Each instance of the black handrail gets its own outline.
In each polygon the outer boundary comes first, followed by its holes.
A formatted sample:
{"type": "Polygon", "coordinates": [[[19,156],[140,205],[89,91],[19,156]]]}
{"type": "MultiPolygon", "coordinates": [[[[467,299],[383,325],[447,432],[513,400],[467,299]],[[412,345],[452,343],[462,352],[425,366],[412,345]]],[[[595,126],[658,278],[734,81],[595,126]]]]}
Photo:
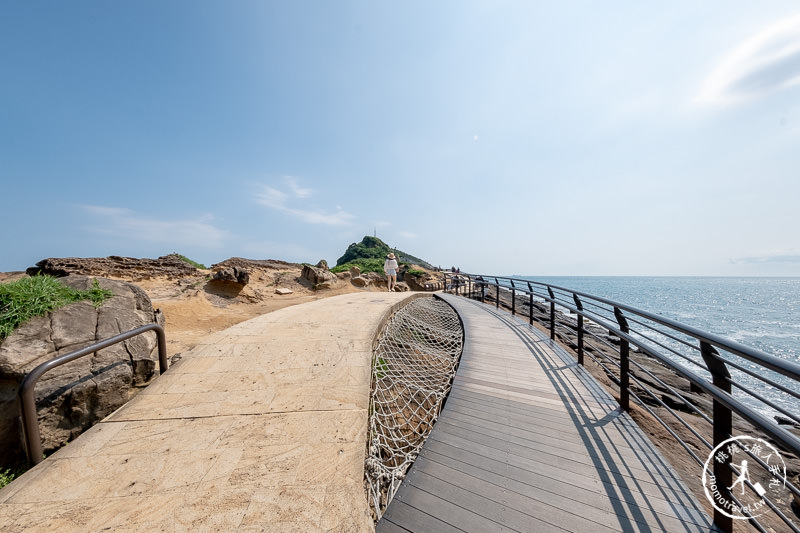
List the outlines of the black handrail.
{"type": "MultiPolygon", "coordinates": [[[[628,411],[630,397],[656,418],[696,461],[701,461],[687,443],[638,396],[631,386],[635,382],[655,403],[664,408],[711,450],[732,437],[732,419],[734,412],[790,452],[800,456],[800,438],[775,423],[771,419],[732,395],[732,386],[800,423],[800,416],[762,398],[750,388],[731,377],[729,366],[762,380],[771,387],[796,399],[800,397],[797,392],[776,383],[764,374],[767,368],[800,384],[800,364],[785,360],[730,340],[620,302],[551,284],[501,276],[445,273],[445,288],[485,302],[487,295],[494,292],[496,308],[500,306],[500,289],[513,300],[519,292],[527,293],[527,302],[521,298],[522,305],[528,305],[529,321],[533,324],[534,298],[542,301],[543,322],[549,326],[551,340],[556,338],[556,305],[578,316],[577,325],[566,322],[560,324],[577,333],[577,362],[584,365],[584,355],[589,355],[620,388],[619,406],[628,411]],[[712,422],[713,444],[709,444],[694,428],[636,377],[638,370],[661,381],[630,357],[630,346],[636,346],[637,352],[657,361],[688,381],[692,389],[708,394],[713,400],[711,418],[703,414],[698,419],[712,422]],[[698,357],[694,360],[652,338],[655,332],[696,352],[698,357]],[[601,327],[619,339],[617,348],[584,325],[584,319],[601,327]],[[709,373],[711,380],[674,361],[669,355],[677,356],[709,373]],[[606,348],[619,354],[619,362],[609,358],[598,347],[586,342],[585,337],[591,337],[606,348]],[[749,370],[740,365],[743,359],[759,367],[749,370]],[[598,360],[590,351],[597,353],[605,362],[598,360]],[[496,291],[486,290],[493,285],[496,291]],[[719,352],[728,354],[726,359],[719,352]]],[[[727,459],[722,462],[714,461],[714,475],[721,493],[730,501],[738,501],[730,492],[733,471],[739,473],[727,459]]],[[[714,508],[714,522],[724,531],[732,531],[732,518],[714,508]]],[[[773,503],[767,496],[761,495],[764,501],[787,526],[796,531],[800,531],[773,503]]],[[[691,411],[700,412],[693,404],[677,391],[667,386],[691,411]]],[[[796,497],[800,497],[800,490],[788,480],[781,478],[796,497]]],[[[747,451],[748,455],[763,467],[767,466],[759,457],[747,451]]],[[[507,303],[512,315],[516,313],[516,300],[507,303]]],[[[751,524],[762,528],[756,518],[749,515],[751,524]]]]}
{"type": "Polygon", "coordinates": [[[35,465],[43,461],[43,453],[39,429],[34,390],[36,384],[43,374],[57,367],[151,330],[156,332],[159,354],[159,368],[160,374],[164,374],[168,367],[166,340],[164,330],[160,325],[154,323],[144,325],[129,331],[98,342],[86,347],[52,359],[35,367],[32,371],[28,373],[21,383],[18,393],[21,414],[23,435],[28,459],[31,464],[35,465]]]}

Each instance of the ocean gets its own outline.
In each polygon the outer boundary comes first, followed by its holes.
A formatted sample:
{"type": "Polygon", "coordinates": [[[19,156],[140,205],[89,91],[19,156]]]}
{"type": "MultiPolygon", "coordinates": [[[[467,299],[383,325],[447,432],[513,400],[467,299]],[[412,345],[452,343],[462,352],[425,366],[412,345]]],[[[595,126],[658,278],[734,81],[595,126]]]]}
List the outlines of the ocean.
{"type": "MultiPolygon", "coordinates": [[[[624,303],[735,341],[783,359],[800,363],[800,278],[732,277],[566,277],[512,276],[563,287],[624,303]]],[[[762,383],[750,378],[748,384],[765,396],[770,397],[793,412],[800,413],[797,401],[775,393],[762,383]]],[[[788,386],[788,379],[782,377],[777,381],[788,386]]],[[[797,391],[797,383],[790,386],[797,391]]]]}

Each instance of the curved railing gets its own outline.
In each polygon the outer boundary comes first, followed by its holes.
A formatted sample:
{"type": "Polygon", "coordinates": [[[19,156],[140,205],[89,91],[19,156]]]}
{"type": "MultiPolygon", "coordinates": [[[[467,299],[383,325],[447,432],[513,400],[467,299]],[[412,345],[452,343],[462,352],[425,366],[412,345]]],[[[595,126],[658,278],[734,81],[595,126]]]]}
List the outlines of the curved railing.
{"type": "Polygon", "coordinates": [[[39,365],[26,375],[20,385],[18,395],[21,414],[23,435],[28,459],[31,464],[35,465],[43,461],[43,454],[34,394],[36,384],[43,374],[57,367],[151,330],[156,332],[159,354],[159,370],[161,374],[167,371],[168,365],[165,334],[163,328],[159,325],[154,323],[144,325],[64,355],[54,358],[39,365]]]}
{"type": "MultiPolygon", "coordinates": [[[[712,457],[704,461],[694,447],[697,443],[714,452],[732,438],[734,417],[740,430],[742,420],[749,423],[758,437],[765,436],[785,452],[800,456],[800,438],[771,419],[765,412],[776,413],[787,421],[800,427],[800,364],[782,359],[733,341],[616,301],[550,284],[509,277],[445,273],[445,290],[505,307],[513,314],[525,314],[532,325],[536,321],[549,328],[551,340],[557,338],[573,346],[579,364],[583,365],[587,354],[619,388],[619,402],[622,409],[629,410],[631,398],[661,424],[702,468],[704,476],[712,457]],[[688,382],[691,394],[679,390],[659,377],[651,365],[654,361],[688,382]],[[693,436],[693,444],[680,437],[687,431],[693,436]]],[[[721,501],[736,502],[742,514],[759,530],[765,530],[756,513],[748,513],[740,498],[731,492],[734,474],[743,479],[747,473],[747,462],[735,464],[732,451],[728,456],[715,455],[713,474],[721,501]]],[[[773,501],[758,482],[748,478],[745,483],[789,530],[800,531],[788,505],[773,501]]],[[[800,504],[800,491],[784,471],[779,473],[758,454],[746,449],[746,455],[785,487],[800,504]]],[[[732,531],[733,517],[715,506],[714,522],[724,531],[732,531]]]]}

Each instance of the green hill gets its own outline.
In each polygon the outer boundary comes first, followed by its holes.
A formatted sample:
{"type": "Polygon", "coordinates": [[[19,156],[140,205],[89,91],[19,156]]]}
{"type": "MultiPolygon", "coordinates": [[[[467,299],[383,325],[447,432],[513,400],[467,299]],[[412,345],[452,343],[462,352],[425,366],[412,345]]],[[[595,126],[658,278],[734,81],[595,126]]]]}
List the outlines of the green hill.
{"type": "Polygon", "coordinates": [[[394,249],[377,237],[365,236],[360,243],[353,243],[349,245],[343,256],[338,259],[336,266],[331,271],[336,272],[346,270],[352,265],[356,265],[364,271],[383,272],[383,264],[387,254],[391,252],[395,253],[399,263],[406,263],[418,265],[428,269],[433,269],[433,266],[421,259],[400,250],[394,249]]]}

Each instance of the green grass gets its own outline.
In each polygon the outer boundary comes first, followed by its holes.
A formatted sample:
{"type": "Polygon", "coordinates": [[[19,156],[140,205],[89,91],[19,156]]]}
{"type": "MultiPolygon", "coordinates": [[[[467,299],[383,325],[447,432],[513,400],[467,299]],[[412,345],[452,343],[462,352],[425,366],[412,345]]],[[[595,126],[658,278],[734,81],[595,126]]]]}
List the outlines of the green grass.
{"type": "Polygon", "coordinates": [[[383,267],[385,260],[384,258],[377,259],[374,258],[370,259],[356,259],[341,265],[335,267],[331,269],[331,272],[337,273],[349,270],[351,266],[356,266],[360,269],[362,273],[373,272],[383,274],[383,267]]]}
{"type": "Polygon", "coordinates": [[[422,276],[426,273],[425,272],[420,270],[414,269],[410,269],[404,273],[407,275],[418,277],[422,276]]]}
{"type": "Polygon", "coordinates": [[[11,467],[3,469],[4,468],[0,467],[0,490],[21,475],[27,470],[24,465],[16,465],[11,467]]]}
{"type": "Polygon", "coordinates": [[[101,289],[96,279],[91,289],[84,291],[77,290],[66,286],[53,277],[44,275],[36,276],[0,284],[0,339],[7,337],[13,330],[26,321],[34,317],[41,316],[73,302],[84,300],[89,300],[97,307],[114,294],[110,290],[101,289]]]}
{"type": "Polygon", "coordinates": [[[204,265],[200,263],[194,261],[181,254],[176,253],[172,254],[176,256],[184,262],[195,267],[196,268],[204,270],[208,268],[204,265]]]}

